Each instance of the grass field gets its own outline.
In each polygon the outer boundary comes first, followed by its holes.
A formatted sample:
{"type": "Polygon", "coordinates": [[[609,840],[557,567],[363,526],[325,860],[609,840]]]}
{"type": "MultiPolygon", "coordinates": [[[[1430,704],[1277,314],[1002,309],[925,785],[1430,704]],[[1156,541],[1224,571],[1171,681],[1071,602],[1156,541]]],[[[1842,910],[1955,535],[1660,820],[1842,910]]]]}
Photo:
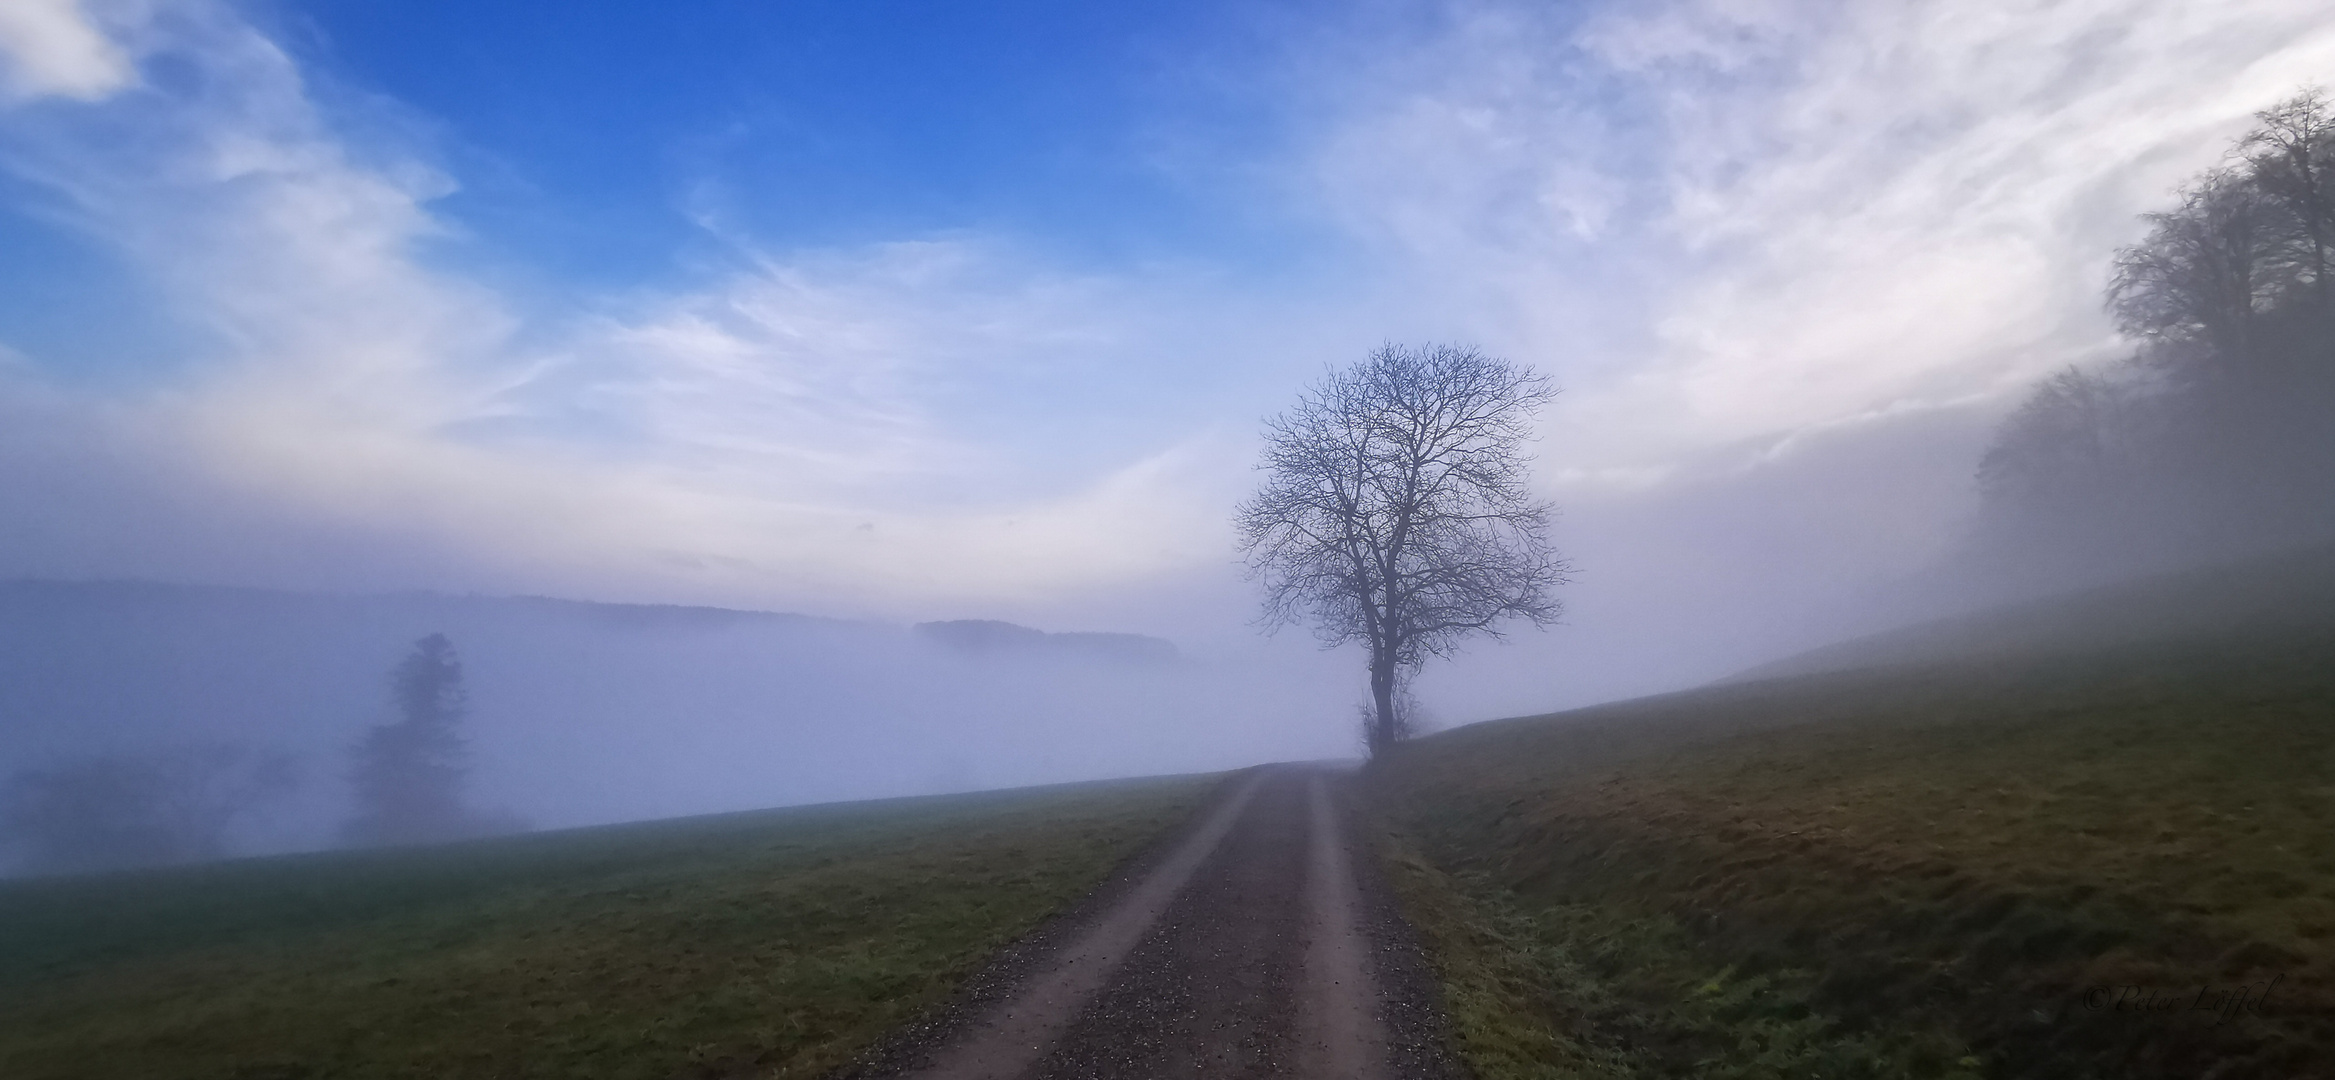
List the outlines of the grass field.
{"type": "Polygon", "coordinates": [[[883,1032],[938,1002],[992,951],[1099,884],[1113,867],[1189,815],[1218,781],[1198,776],[814,807],[565,832],[427,849],[280,858],[102,877],[0,883],[0,1077],[40,1078],[559,1077],[812,1076],[840,1064],[883,1032]]]}
{"type": "Polygon", "coordinates": [[[2335,631],[2286,623],[2251,634],[2224,626],[2211,639],[2167,637],[2088,653],[1813,675],[1728,686],[1564,714],[1476,725],[1420,741],[1374,769],[1394,879],[1441,967],[1463,1053],[1485,1080],[1547,1076],[1784,1076],[2211,1077],[2335,1075],[2335,631]]]}

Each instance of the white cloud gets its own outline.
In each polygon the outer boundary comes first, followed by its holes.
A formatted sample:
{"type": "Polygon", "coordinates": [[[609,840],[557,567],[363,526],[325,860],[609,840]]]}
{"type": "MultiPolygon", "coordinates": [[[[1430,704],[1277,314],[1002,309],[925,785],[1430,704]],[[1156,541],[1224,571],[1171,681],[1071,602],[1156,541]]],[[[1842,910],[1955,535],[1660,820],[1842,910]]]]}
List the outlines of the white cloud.
{"type": "Polygon", "coordinates": [[[2184,176],[2214,162],[2250,112],[2335,71],[2335,13],[2318,3],[2278,0],[2207,5],[2116,0],[1931,5],[1683,0],[1608,6],[1581,25],[1532,4],[1452,3],[1442,37],[1349,76],[1356,93],[1331,109],[1304,162],[1325,201],[1419,283],[1415,291],[1505,349],[1554,368],[1573,391],[1562,405],[1568,447],[1592,467],[1657,465],[1703,448],[1914,404],[1936,407],[2002,393],[2044,369],[2114,347],[2096,298],[2107,256],[2184,176]]]}
{"type": "Polygon", "coordinates": [[[787,488],[837,497],[942,480],[960,487],[996,463],[995,450],[960,434],[954,417],[967,397],[1120,347],[1130,318],[1126,300],[1110,284],[1036,270],[993,243],[960,237],[876,245],[862,250],[752,259],[752,264],[700,290],[649,299],[623,314],[594,317],[574,333],[560,362],[509,396],[546,419],[576,408],[599,409],[632,440],[755,485],[753,475],[786,478],[787,488]]]}
{"type": "Polygon", "coordinates": [[[90,0],[0,0],[0,102],[55,96],[87,101],[102,98],[134,83],[136,76],[130,57],[92,21],[90,0]]]}
{"type": "Polygon", "coordinates": [[[1672,215],[1663,226],[1702,262],[1659,323],[1665,361],[1687,408],[1719,429],[1791,425],[1910,399],[1937,402],[1988,392],[2109,345],[2096,298],[2109,248],[2131,236],[2133,214],[2161,204],[2170,185],[2215,158],[2246,115],[2321,73],[2335,57],[2335,21],[2321,4],[2223,4],[2201,19],[2197,5],[2105,3],[2040,5],[1844,5],[1816,10],[1712,4],[1683,9],[1735,33],[1674,34],[1679,8],[1642,23],[1601,26],[1614,62],[1652,82],[1670,121],[1672,215]]]}

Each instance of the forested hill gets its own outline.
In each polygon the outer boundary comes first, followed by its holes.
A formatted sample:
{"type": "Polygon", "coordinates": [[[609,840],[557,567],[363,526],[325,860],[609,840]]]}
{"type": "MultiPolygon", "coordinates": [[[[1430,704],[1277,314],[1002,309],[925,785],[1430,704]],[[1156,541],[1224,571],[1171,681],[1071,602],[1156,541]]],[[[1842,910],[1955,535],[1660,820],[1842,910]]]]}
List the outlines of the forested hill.
{"type": "Polygon", "coordinates": [[[2040,382],[1998,431],[1976,474],[1981,498],[1973,546],[1978,562],[2032,580],[2091,578],[2228,558],[2335,539],[2335,342],[2335,101],[2313,89],[2257,114],[2257,125],[2230,145],[2226,164],[2197,177],[2153,214],[2140,241],[2115,253],[2105,300],[2133,351],[2119,362],[2066,369],[2040,382]]]}

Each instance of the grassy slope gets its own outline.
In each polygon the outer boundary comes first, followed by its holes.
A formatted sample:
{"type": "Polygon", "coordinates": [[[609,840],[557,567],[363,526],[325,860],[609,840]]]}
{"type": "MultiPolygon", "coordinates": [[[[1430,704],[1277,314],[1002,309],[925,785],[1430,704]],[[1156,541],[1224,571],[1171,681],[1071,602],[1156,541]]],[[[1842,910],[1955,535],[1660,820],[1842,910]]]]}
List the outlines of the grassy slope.
{"type": "Polygon", "coordinates": [[[2108,650],[2325,632],[2335,614],[2335,545],[2321,545],[2040,599],[1960,617],[1929,622],[1835,644],[1755,668],[1738,678],[1763,678],[1882,667],[2012,662],[2048,655],[2083,655],[2108,650]]]}
{"type": "Polygon", "coordinates": [[[1415,744],[1376,773],[1394,831],[1388,846],[1397,881],[1442,964],[1464,1051],[1483,1076],[2072,1076],[2335,1075],[2335,628],[2286,621],[2249,633],[2226,627],[2209,640],[2163,638],[2086,654],[1794,677],[1462,729],[1415,744]],[[2276,977],[2266,1007],[2225,1021],[2194,1006],[2199,988],[2259,984],[2276,977]],[[2128,985],[2162,990],[2171,1011],[2139,1011],[2087,990],[2128,985]]]}
{"type": "Polygon", "coordinates": [[[0,884],[0,1077],[624,1077],[816,1075],[943,997],[990,952],[1099,883],[1112,867],[1189,814],[1214,786],[1211,778],[1173,778],[763,812],[578,831],[429,849],[271,859],[150,873],[0,884]]]}

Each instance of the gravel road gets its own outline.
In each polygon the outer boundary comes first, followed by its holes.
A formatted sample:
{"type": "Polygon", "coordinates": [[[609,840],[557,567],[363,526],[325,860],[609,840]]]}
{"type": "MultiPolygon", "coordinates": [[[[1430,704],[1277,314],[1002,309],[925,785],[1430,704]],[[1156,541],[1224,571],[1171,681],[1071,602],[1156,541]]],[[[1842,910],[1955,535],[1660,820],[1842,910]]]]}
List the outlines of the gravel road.
{"type": "Polygon", "coordinates": [[[1442,1049],[1433,980],[1356,835],[1343,772],[1327,767],[1275,765],[1236,782],[1180,834],[1136,862],[1074,912],[1000,956],[948,1012],[897,1038],[858,1075],[919,1080],[1040,1080],[1139,1077],[1297,1077],[1348,1080],[1406,1080],[1463,1076],[1442,1049]]]}

